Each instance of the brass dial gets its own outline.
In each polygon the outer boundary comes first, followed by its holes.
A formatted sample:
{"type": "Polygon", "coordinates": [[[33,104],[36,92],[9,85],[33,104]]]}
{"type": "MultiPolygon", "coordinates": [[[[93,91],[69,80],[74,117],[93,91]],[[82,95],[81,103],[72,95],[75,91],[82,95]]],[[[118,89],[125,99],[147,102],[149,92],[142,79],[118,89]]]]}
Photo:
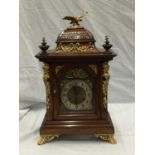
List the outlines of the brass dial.
{"type": "Polygon", "coordinates": [[[61,100],[65,107],[70,110],[91,110],[92,108],[92,88],[90,88],[90,86],[83,80],[72,80],[68,82],[67,82],[61,90],[61,100]]]}

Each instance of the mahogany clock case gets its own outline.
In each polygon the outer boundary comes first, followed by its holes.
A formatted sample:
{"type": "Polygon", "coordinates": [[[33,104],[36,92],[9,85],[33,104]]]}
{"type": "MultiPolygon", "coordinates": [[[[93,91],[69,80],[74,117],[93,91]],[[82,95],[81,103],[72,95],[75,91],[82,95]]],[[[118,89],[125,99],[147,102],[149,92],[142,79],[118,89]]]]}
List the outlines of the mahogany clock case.
{"type": "Polygon", "coordinates": [[[49,54],[38,54],[36,57],[50,66],[50,74],[51,78],[50,81],[51,89],[54,91],[51,91],[52,103],[54,103],[51,107],[47,112],[43,122],[40,130],[40,134],[76,134],[92,134],[96,133],[114,134],[114,129],[110,116],[108,112],[105,108],[103,104],[103,95],[102,91],[103,79],[103,63],[107,62],[113,59],[114,56],[117,56],[112,51],[107,53],[103,52],[103,53],[88,55],[90,56],[78,55],[70,55],[66,56],[60,55],[55,55],[50,51],[49,50],[49,54]],[[96,111],[91,113],[83,112],[82,113],[72,112],[71,113],[67,112],[66,114],[60,113],[60,111],[59,107],[60,103],[59,96],[60,96],[59,83],[60,83],[59,78],[63,72],[65,72],[70,69],[75,67],[76,68],[81,68],[89,72],[92,77],[94,78],[95,88],[94,94],[96,99],[95,102],[96,107],[96,111]],[[93,69],[91,68],[93,65],[93,69]]]}
{"type": "Polygon", "coordinates": [[[56,48],[52,50],[48,50],[49,47],[46,42],[44,37],[42,43],[39,47],[42,51],[35,56],[41,61],[45,64],[43,68],[44,72],[44,80],[46,91],[46,114],[40,129],[40,133],[41,137],[39,144],[43,144],[47,141],[50,141],[62,134],[94,134],[98,137],[104,140],[107,140],[112,143],[116,143],[113,137],[114,133],[114,129],[108,110],[108,82],[110,77],[109,70],[109,66],[108,62],[113,59],[116,55],[111,49],[112,45],[111,45],[107,36],[105,38],[105,43],[103,46],[104,49],[97,48],[95,45],[95,40],[91,32],[79,24],[83,17],[84,17],[85,13],[83,13],[79,16],[67,16],[62,19],[70,20],[71,26],[59,34],[56,43],[56,48]],[[72,76],[64,76],[71,71],[72,76]]]}

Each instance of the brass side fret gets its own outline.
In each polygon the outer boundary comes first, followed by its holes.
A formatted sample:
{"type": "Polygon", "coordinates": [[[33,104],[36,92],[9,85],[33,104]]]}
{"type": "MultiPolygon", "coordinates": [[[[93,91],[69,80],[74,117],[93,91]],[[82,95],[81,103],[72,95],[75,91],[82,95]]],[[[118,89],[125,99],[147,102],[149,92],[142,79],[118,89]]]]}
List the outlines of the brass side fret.
{"type": "Polygon", "coordinates": [[[50,84],[50,76],[49,65],[48,64],[44,64],[43,69],[44,73],[43,78],[45,86],[46,92],[46,101],[47,109],[49,109],[52,103],[51,94],[50,96],[51,91],[50,84]]]}
{"type": "Polygon", "coordinates": [[[109,70],[109,66],[108,62],[104,62],[106,63],[103,63],[103,103],[106,110],[107,110],[108,98],[108,86],[110,77],[109,70]]]}

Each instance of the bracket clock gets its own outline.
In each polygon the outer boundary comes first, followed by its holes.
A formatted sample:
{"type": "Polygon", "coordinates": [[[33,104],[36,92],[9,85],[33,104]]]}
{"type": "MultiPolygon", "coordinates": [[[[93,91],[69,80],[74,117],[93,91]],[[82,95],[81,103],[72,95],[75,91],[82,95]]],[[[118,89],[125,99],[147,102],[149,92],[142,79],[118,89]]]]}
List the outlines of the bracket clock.
{"type": "Polygon", "coordinates": [[[108,84],[110,75],[109,74],[109,61],[113,59],[116,55],[111,49],[112,45],[111,45],[107,36],[105,38],[105,42],[102,49],[95,47],[95,40],[91,32],[79,24],[85,14],[84,12],[81,16],[67,16],[62,19],[69,20],[71,25],[71,26],[60,33],[56,41],[56,48],[53,50],[48,50],[49,47],[46,42],[44,37],[42,43],[39,47],[42,51],[35,56],[44,64],[43,68],[44,74],[43,79],[45,84],[46,92],[46,114],[42,123],[40,130],[40,138],[37,144],[43,144],[57,138],[63,134],[93,134],[100,139],[105,140],[113,144],[117,142],[114,138],[114,127],[109,114],[108,109],[108,84]]]}

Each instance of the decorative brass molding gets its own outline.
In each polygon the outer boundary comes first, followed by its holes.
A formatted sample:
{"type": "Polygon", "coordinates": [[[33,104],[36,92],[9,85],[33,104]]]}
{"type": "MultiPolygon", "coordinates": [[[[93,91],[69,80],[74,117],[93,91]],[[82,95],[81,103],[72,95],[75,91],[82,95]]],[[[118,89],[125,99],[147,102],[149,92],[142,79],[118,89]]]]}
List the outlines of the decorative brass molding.
{"type": "Polygon", "coordinates": [[[43,78],[45,86],[46,92],[46,101],[47,109],[49,109],[52,103],[52,100],[50,94],[51,89],[50,86],[50,77],[49,73],[50,75],[49,66],[48,64],[44,64],[43,69],[44,73],[43,78]]]}
{"type": "Polygon", "coordinates": [[[55,70],[56,68],[56,74],[65,66],[60,65],[62,66],[58,65],[60,66],[56,66],[55,70]]]}
{"type": "Polygon", "coordinates": [[[70,70],[66,73],[65,77],[69,79],[72,78],[84,78],[88,77],[88,75],[83,69],[79,68],[74,68],[70,70]]]}
{"type": "Polygon", "coordinates": [[[103,89],[102,87],[103,91],[103,103],[106,110],[107,110],[108,98],[108,86],[110,77],[109,70],[109,66],[108,62],[104,62],[106,63],[103,63],[103,89]]]}
{"type": "Polygon", "coordinates": [[[115,137],[114,139],[114,135],[112,134],[95,134],[96,137],[101,139],[102,140],[107,141],[112,144],[116,144],[117,143],[115,137]]]}
{"type": "Polygon", "coordinates": [[[37,144],[40,145],[44,144],[53,140],[56,138],[59,138],[59,135],[41,135],[40,139],[39,139],[37,144]]]}
{"type": "Polygon", "coordinates": [[[97,74],[97,65],[88,65],[93,71],[97,74]]]}
{"type": "Polygon", "coordinates": [[[57,45],[56,49],[57,53],[58,51],[69,52],[84,52],[91,51],[95,51],[94,48],[95,50],[95,45],[90,42],[89,44],[85,44],[75,43],[64,44],[60,43],[57,45]]]}

